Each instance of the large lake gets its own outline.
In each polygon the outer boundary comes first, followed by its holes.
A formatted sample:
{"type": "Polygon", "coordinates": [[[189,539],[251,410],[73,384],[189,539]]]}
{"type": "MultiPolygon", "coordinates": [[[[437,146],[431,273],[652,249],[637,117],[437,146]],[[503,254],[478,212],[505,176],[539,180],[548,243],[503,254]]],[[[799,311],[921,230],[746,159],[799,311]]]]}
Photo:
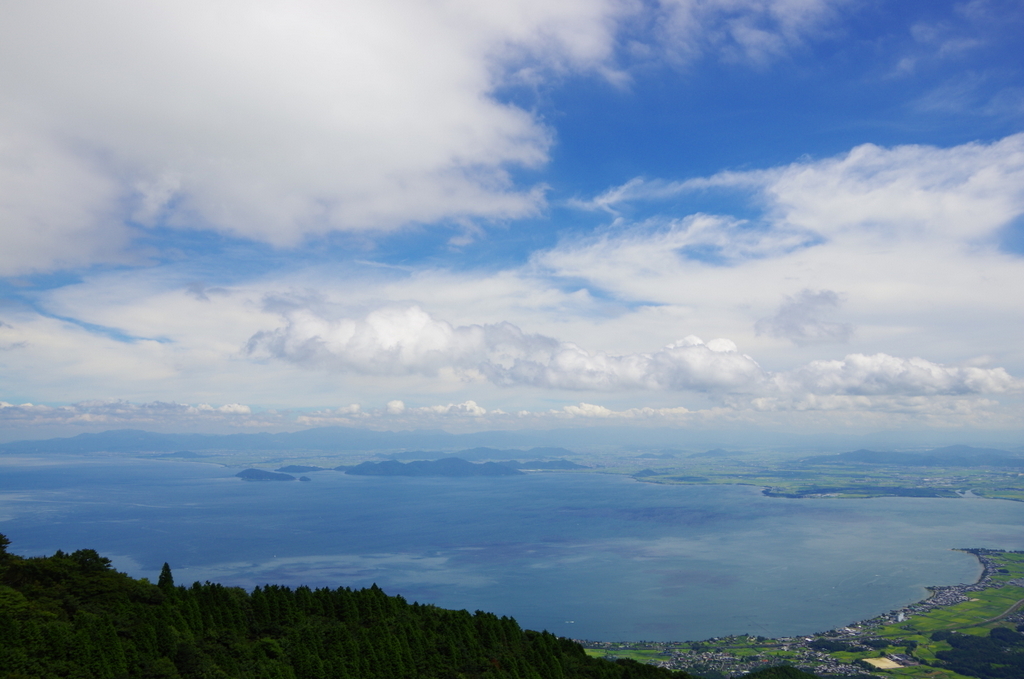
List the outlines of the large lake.
{"type": "Polygon", "coordinates": [[[12,551],[28,556],[91,547],[112,558],[118,569],[155,580],[163,561],[170,562],[178,585],[205,580],[247,587],[267,583],[363,587],[375,582],[389,593],[450,608],[481,609],[514,616],[523,626],[578,638],[613,640],[684,640],[743,633],[783,636],[824,630],[882,613],[926,596],[924,586],[974,582],[980,571],[974,556],[950,550],[959,547],[1024,549],[1024,503],[970,499],[889,498],[862,500],[766,498],[753,486],[663,486],[602,474],[538,473],[515,477],[448,479],[356,477],[334,472],[311,473],[312,483],[244,482],[232,476],[239,470],[198,463],[145,460],[20,459],[0,458],[0,531],[12,539],[12,551]]]}

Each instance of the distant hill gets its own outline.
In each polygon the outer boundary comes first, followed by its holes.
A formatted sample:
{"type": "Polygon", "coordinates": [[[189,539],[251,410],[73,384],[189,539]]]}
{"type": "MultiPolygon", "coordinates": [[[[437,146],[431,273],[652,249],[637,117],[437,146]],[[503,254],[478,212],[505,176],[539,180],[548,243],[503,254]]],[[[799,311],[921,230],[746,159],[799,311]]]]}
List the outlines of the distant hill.
{"type": "Polygon", "coordinates": [[[296,465],[289,465],[277,469],[274,471],[292,474],[299,473],[304,473],[327,470],[328,469],[318,466],[296,465]]]}
{"type": "Polygon", "coordinates": [[[236,474],[235,476],[248,481],[295,481],[295,477],[288,474],[271,472],[254,468],[250,468],[236,474]]]}
{"type": "Polygon", "coordinates": [[[523,475],[521,471],[492,462],[477,464],[458,458],[445,458],[437,461],[427,461],[423,460],[404,463],[393,460],[388,460],[377,463],[365,462],[346,470],[345,474],[354,475],[379,476],[412,476],[423,477],[430,476],[453,477],[523,475]]]}
{"type": "MultiPolygon", "coordinates": [[[[288,450],[314,450],[327,452],[414,449],[459,450],[463,459],[508,459],[527,455],[532,458],[574,455],[571,450],[547,447],[526,449],[539,436],[550,436],[552,432],[530,433],[493,431],[468,434],[451,434],[441,431],[377,431],[335,426],[317,428],[287,433],[255,433],[218,435],[206,434],[166,434],[133,429],[112,430],[99,433],[84,433],[72,437],[17,441],[0,444],[0,454],[62,453],[67,454],[81,454],[97,452],[126,453],[172,453],[174,457],[190,457],[177,452],[211,451],[288,450]],[[503,445],[522,447],[512,449],[482,448],[482,444],[499,442],[503,445]]],[[[401,459],[434,459],[453,454],[440,452],[431,453],[417,452],[413,458],[410,453],[396,453],[401,459]]]]}
{"type": "MultiPolygon", "coordinates": [[[[501,441],[504,445],[523,446],[510,452],[495,448],[485,450],[497,452],[497,459],[520,456],[527,452],[531,457],[573,455],[571,451],[561,448],[537,448],[523,451],[539,434],[500,431],[465,434],[451,434],[441,431],[374,431],[349,427],[333,426],[283,433],[256,433],[216,435],[210,434],[170,434],[131,429],[112,430],[99,433],[84,433],[72,437],[17,441],[0,444],[0,453],[76,453],[107,452],[134,453],[219,450],[230,451],[261,450],[293,450],[297,449],[337,451],[433,448],[451,450],[484,450],[479,443],[501,441]]],[[[427,453],[439,457],[451,453],[427,453]]]]}
{"type": "Polygon", "coordinates": [[[497,463],[514,469],[539,470],[565,470],[588,469],[589,467],[571,462],[562,458],[557,460],[536,460],[521,462],[513,460],[499,462],[497,463]]]}
{"type": "Polygon", "coordinates": [[[881,464],[905,466],[964,467],[992,466],[997,467],[1024,467],[1024,456],[1009,451],[985,448],[976,448],[964,445],[955,445],[921,452],[882,452],[863,449],[839,454],[804,458],[801,462],[815,464],[847,464],[851,463],[870,464],[881,464]]]}
{"type": "Polygon", "coordinates": [[[383,454],[378,456],[393,460],[436,460],[451,457],[457,457],[468,461],[477,460],[491,460],[496,461],[504,459],[526,456],[535,457],[559,457],[575,455],[572,451],[557,447],[536,447],[528,450],[510,449],[500,449],[488,447],[477,447],[454,452],[428,451],[422,450],[383,454]]]}
{"type": "Polygon", "coordinates": [[[175,452],[158,454],[153,457],[160,458],[190,459],[193,459],[208,457],[208,455],[199,454],[193,451],[177,451],[175,452]]]}
{"type": "Polygon", "coordinates": [[[646,452],[637,456],[638,458],[653,459],[668,459],[675,458],[682,454],[683,451],[672,449],[667,449],[656,452],[646,452]]]}
{"type": "Polygon", "coordinates": [[[716,448],[705,452],[692,454],[687,457],[692,458],[716,458],[731,457],[744,454],[742,453],[731,452],[720,448],[716,448]]]}

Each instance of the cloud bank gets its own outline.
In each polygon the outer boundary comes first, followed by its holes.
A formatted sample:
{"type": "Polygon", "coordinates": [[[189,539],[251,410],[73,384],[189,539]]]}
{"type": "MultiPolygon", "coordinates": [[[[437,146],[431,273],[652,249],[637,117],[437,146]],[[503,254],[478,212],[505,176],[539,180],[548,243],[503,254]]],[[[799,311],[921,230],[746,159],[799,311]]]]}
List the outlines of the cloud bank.
{"type": "Polygon", "coordinates": [[[765,379],[765,374],[751,357],[739,354],[733,342],[720,339],[705,343],[693,335],[649,354],[615,355],[589,351],[571,343],[536,334],[527,334],[511,323],[459,326],[432,317],[417,306],[380,308],[361,319],[326,320],[309,310],[289,311],[286,326],[254,335],[247,346],[251,354],[282,359],[308,367],[384,375],[419,373],[434,376],[445,370],[466,380],[485,379],[502,386],[528,385],[542,388],[604,391],[638,389],[674,389],[747,391],[765,379]]]}
{"type": "Polygon", "coordinates": [[[813,361],[791,372],[768,373],[727,338],[706,342],[692,335],[653,352],[618,355],[589,350],[551,337],[526,333],[511,323],[457,326],[433,317],[417,306],[380,308],[359,319],[328,320],[306,308],[286,312],[286,326],[253,335],[247,349],[255,356],[284,360],[309,368],[378,375],[419,374],[434,376],[444,372],[466,381],[486,379],[499,386],[529,386],[550,389],[603,391],[664,390],[798,397],[802,395],[939,395],[994,394],[1017,390],[1021,385],[1002,368],[948,367],[919,358],[899,358],[880,353],[875,355],[851,354],[841,360],[813,361]]]}

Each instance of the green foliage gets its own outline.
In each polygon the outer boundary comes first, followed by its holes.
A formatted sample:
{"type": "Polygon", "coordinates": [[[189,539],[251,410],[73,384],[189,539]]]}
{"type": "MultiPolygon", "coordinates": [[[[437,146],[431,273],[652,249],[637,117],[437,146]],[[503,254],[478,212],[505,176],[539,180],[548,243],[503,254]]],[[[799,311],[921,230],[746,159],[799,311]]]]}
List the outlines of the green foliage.
{"type": "Polygon", "coordinates": [[[817,679],[816,675],[795,668],[790,666],[776,666],[757,671],[744,675],[745,679],[817,679]]]}
{"type": "Polygon", "coordinates": [[[161,572],[159,576],[157,585],[162,591],[167,592],[173,591],[174,583],[173,578],[169,564],[165,562],[163,565],[161,572]]]}
{"type": "Polygon", "coordinates": [[[821,638],[820,637],[807,645],[811,648],[817,650],[832,652],[845,651],[850,650],[849,644],[843,642],[821,638]]]}
{"type": "Polygon", "coordinates": [[[983,636],[955,633],[947,633],[941,638],[953,648],[939,652],[935,654],[943,663],[942,667],[964,675],[988,679],[1016,679],[1024,675],[1024,634],[1004,627],[997,627],[989,631],[989,636],[983,636]]]}
{"type": "Polygon", "coordinates": [[[388,596],[376,586],[364,590],[291,588],[269,585],[249,592],[212,583],[176,586],[166,563],[157,585],[112,570],[109,561],[90,549],[68,554],[59,551],[51,557],[24,558],[7,554],[0,569],[0,679],[125,679],[129,677],[176,679],[400,679],[404,678],[527,679],[685,679],[689,676],[629,660],[607,661],[588,657],[580,645],[546,632],[523,631],[513,619],[482,612],[452,611],[388,596]]]}

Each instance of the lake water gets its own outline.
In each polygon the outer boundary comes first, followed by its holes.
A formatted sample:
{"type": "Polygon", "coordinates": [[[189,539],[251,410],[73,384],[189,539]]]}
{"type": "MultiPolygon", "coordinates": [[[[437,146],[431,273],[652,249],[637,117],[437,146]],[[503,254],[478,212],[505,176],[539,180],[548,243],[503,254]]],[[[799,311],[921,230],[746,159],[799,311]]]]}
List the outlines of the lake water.
{"type": "Polygon", "coordinates": [[[862,500],[766,498],[757,488],[737,486],[663,486],[611,475],[543,473],[512,477],[455,479],[358,477],[334,472],[311,473],[312,483],[244,482],[232,476],[239,470],[206,464],[150,460],[14,459],[0,459],[0,531],[12,539],[11,551],[28,556],[93,547],[129,574],[155,579],[164,560],[171,564],[178,585],[207,580],[247,587],[265,583],[363,587],[375,582],[389,593],[450,608],[480,609],[515,617],[523,626],[578,638],[610,640],[684,640],[743,633],[784,636],[825,630],[882,613],[926,596],[924,586],[973,582],[981,571],[974,556],[949,550],[959,547],[1024,549],[1024,503],[970,499],[885,498],[862,500]]]}

